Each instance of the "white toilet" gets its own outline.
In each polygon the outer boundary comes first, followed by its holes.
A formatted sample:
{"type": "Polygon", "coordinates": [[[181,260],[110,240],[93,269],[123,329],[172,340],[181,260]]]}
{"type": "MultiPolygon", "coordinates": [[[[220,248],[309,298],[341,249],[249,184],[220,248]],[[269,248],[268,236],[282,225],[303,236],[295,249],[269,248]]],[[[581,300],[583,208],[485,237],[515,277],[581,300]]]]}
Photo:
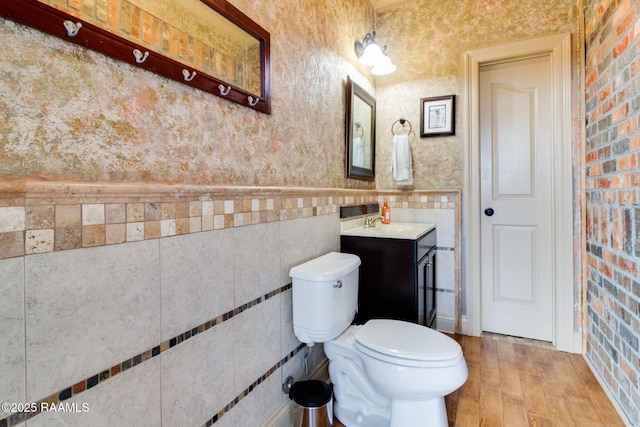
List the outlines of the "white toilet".
{"type": "Polygon", "coordinates": [[[346,427],[448,427],[444,397],[464,384],[468,374],[461,348],[457,342],[441,333],[423,326],[403,321],[378,319],[372,320],[363,325],[351,325],[356,312],[358,289],[358,268],[361,261],[356,255],[332,252],[292,268],[293,316],[294,333],[299,340],[311,346],[316,342],[324,343],[324,349],[329,361],[329,373],[334,389],[334,414],[346,427]]]}

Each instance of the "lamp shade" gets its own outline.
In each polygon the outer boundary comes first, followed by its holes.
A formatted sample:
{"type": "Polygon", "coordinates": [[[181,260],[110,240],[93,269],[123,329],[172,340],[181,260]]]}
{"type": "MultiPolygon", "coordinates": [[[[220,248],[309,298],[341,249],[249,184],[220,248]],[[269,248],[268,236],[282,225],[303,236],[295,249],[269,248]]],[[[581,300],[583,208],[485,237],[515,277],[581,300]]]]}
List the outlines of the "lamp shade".
{"type": "Polygon", "coordinates": [[[387,55],[382,54],[382,56],[376,64],[375,63],[373,67],[370,72],[374,75],[384,75],[392,73],[398,68],[395,66],[387,55]]]}
{"type": "Polygon", "coordinates": [[[366,46],[362,55],[360,56],[359,61],[362,64],[368,66],[373,66],[377,64],[381,59],[384,55],[379,45],[375,42],[371,42],[366,46]]]}
{"type": "Polygon", "coordinates": [[[354,42],[354,49],[360,63],[366,66],[373,67],[371,73],[375,75],[382,75],[391,73],[396,70],[396,66],[392,63],[390,59],[386,54],[386,46],[380,46],[375,40],[376,33],[375,31],[366,34],[362,42],[358,41],[354,42]]]}

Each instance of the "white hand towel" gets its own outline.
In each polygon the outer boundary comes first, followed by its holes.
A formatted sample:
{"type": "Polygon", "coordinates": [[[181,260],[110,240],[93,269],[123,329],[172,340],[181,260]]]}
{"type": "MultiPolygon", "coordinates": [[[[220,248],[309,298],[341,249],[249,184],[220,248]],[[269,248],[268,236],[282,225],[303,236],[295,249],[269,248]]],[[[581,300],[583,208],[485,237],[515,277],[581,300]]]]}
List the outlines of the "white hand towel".
{"type": "Polygon", "coordinates": [[[392,174],[395,181],[400,185],[412,185],[412,159],[408,135],[395,135],[393,140],[394,144],[392,156],[392,174]]]}
{"type": "Polygon", "coordinates": [[[364,152],[364,143],[360,137],[354,137],[352,145],[353,145],[353,150],[352,157],[353,155],[352,165],[359,167],[365,167],[364,152]]]}

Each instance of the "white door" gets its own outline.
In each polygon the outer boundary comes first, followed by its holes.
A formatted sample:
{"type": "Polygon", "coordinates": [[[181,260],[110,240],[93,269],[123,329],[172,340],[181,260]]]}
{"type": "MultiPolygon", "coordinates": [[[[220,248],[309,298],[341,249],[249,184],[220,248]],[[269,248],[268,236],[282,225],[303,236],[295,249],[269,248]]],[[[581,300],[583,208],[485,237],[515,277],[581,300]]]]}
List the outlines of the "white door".
{"type": "Polygon", "coordinates": [[[554,123],[551,58],[549,54],[480,67],[480,144],[481,266],[482,329],[486,331],[547,341],[553,341],[553,251],[553,129],[554,123]]]}

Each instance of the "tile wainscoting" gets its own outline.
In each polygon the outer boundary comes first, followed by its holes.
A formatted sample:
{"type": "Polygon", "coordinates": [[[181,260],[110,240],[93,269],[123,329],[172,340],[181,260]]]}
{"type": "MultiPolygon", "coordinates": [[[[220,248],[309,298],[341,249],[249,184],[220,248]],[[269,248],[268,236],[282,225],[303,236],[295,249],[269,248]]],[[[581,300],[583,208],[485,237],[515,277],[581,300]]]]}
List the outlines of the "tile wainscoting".
{"type": "MultiPolygon", "coordinates": [[[[339,247],[339,206],[380,201],[387,196],[397,220],[435,222],[439,228],[439,301],[447,314],[460,313],[447,299],[459,293],[459,226],[461,193],[456,190],[403,192],[336,189],[95,184],[17,181],[0,183],[0,346],[0,395],[2,402],[33,403],[39,407],[63,404],[64,411],[45,411],[35,414],[0,411],[0,426],[28,425],[184,425],[253,426],[269,417],[287,398],[280,389],[285,377],[304,378],[304,349],[292,334],[289,268],[339,247]]],[[[310,372],[324,361],[322,345],[314,346],[308,360],[310,372]]]]}

